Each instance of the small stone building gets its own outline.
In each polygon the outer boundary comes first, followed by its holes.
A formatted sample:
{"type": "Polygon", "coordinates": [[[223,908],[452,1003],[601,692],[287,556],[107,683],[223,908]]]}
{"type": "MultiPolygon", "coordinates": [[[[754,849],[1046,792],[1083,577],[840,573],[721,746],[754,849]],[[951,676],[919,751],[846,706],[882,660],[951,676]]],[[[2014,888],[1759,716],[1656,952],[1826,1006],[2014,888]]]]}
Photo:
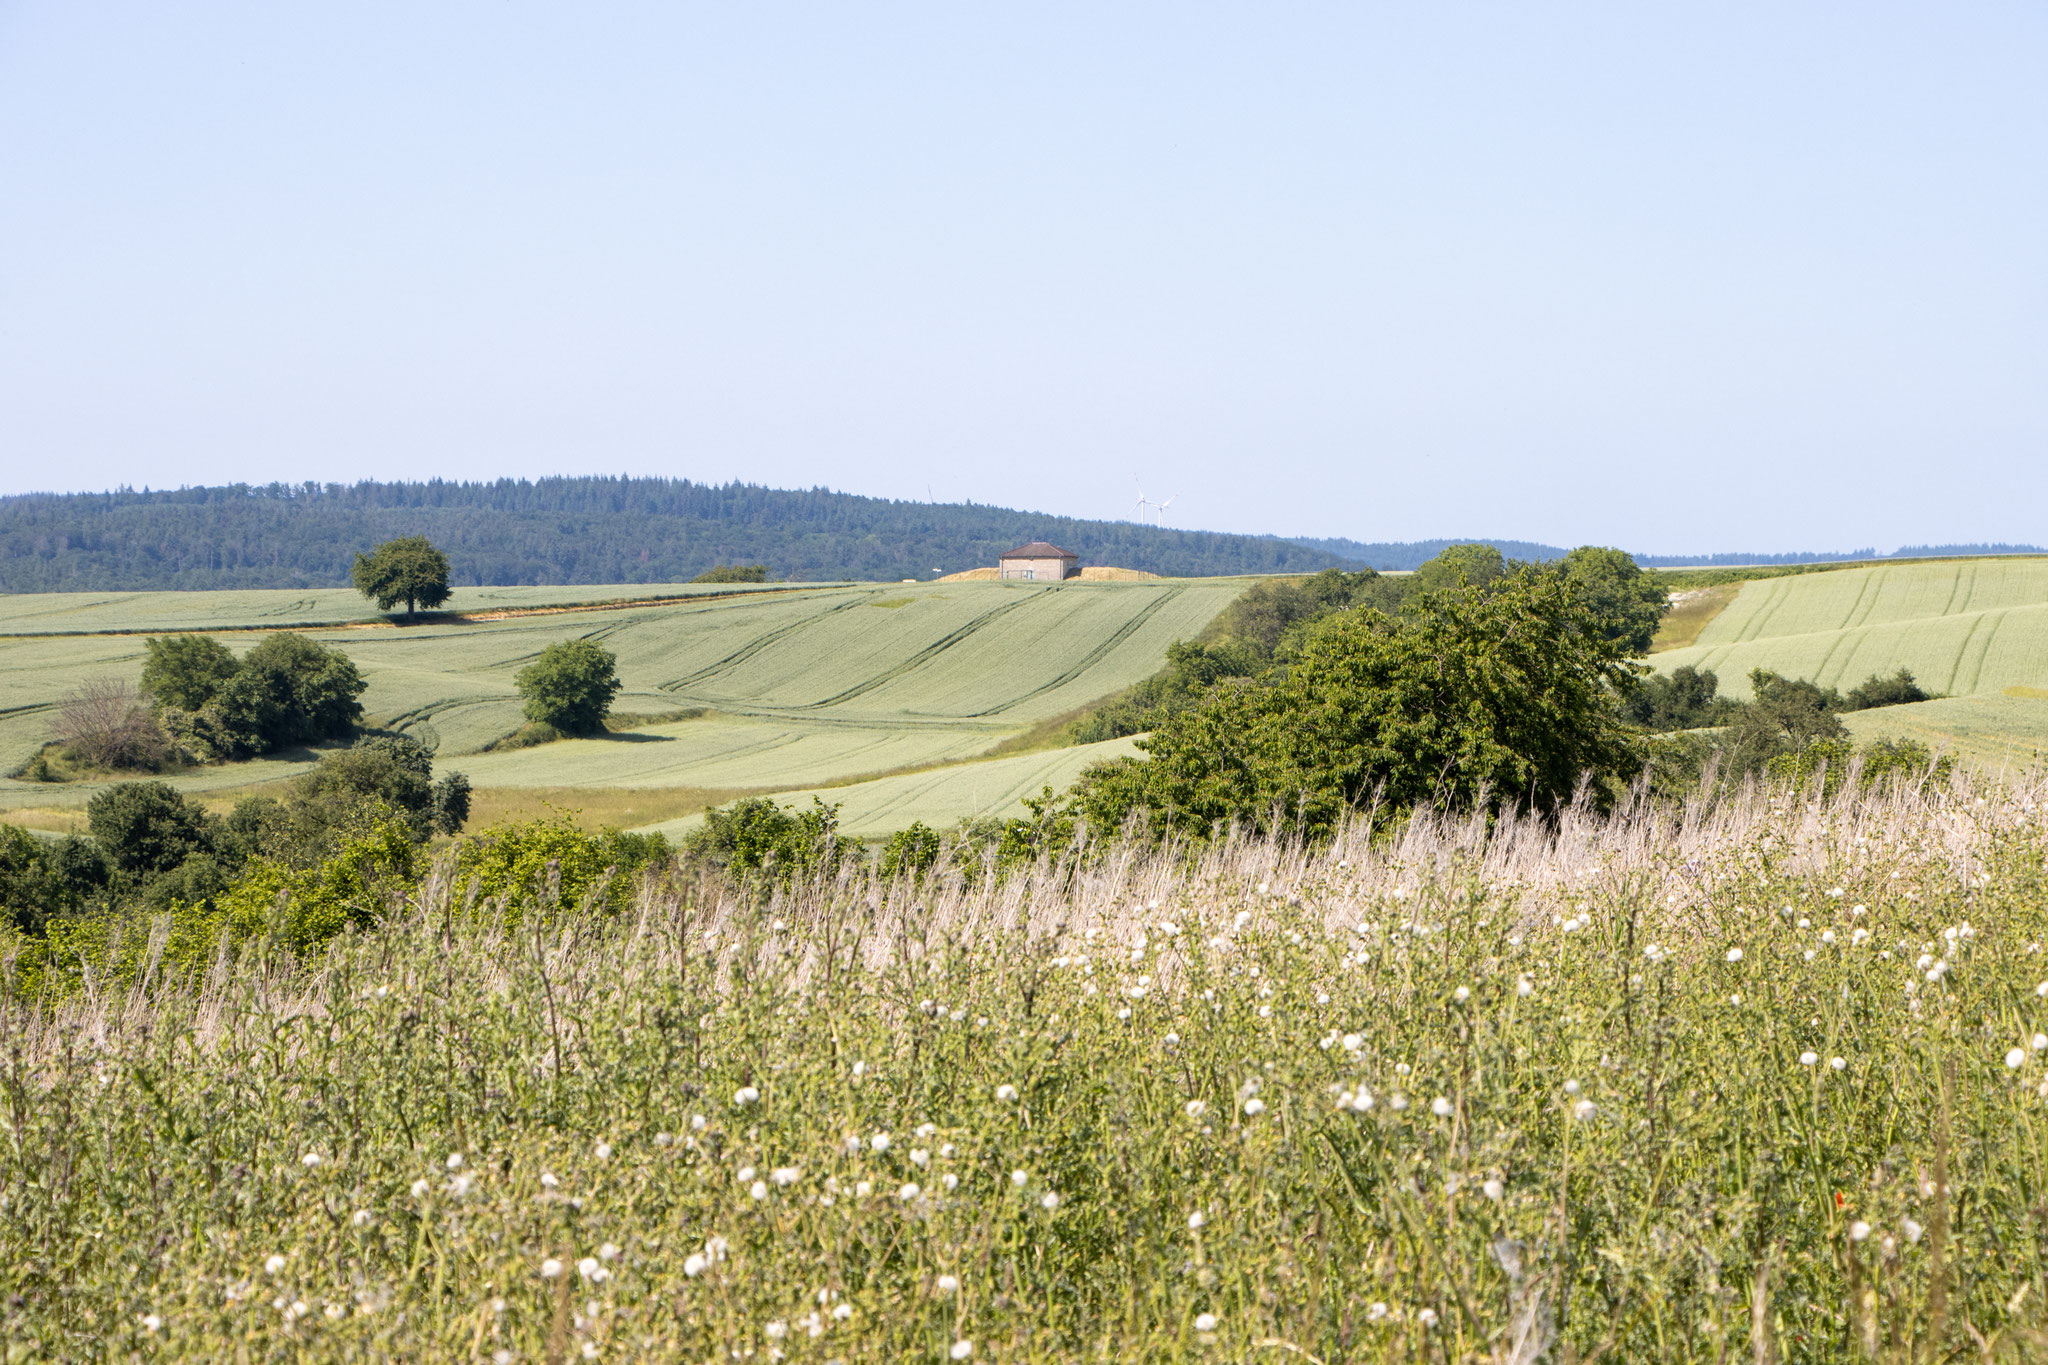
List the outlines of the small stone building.
{"type": "Polygon", "coordinates": [[[1002,580],[1061,581],[1079,573],[1078,556],[1046,542],[1038,541],[1020,546],[999,556],[998,575],[1002,580]]]}

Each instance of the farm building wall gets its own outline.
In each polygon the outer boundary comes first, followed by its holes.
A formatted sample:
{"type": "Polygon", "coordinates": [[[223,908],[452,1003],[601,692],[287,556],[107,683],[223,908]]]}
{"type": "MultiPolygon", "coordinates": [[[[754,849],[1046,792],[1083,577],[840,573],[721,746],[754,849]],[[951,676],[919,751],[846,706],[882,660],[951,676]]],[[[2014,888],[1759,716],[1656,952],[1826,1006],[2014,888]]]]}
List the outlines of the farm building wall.
{"type": "Polygon", "coordinates": [[[1047,558],[1032,559],[1005,558],[999,562],[1000,578],[1008,580],[1060,581],[1078,572],[1078,561],[1073,558],[1047,558]]]}

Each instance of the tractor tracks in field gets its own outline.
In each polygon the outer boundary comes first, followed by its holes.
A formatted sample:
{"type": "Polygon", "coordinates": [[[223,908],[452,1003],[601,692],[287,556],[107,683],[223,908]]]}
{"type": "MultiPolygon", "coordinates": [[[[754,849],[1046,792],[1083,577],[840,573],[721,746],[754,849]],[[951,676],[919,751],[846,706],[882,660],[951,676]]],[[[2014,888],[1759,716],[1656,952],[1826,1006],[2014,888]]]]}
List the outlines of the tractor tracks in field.
{"type": "Polygon", "coordinates": [[[762,634],[717,661],[683,676],[656,684],[657,689],[666,692],[679,692],[739,666],[780,641],[836,614],[861,605],[883,589],[851,595],[825,608],[762,634]]]}
{"type": "Polygon", "coordinates": [[[970,719],[998,715],[1037,697],[1072,683],[1118,648],[1166,606],[1186,591],[1186,587],[1174,587],[1165,591],[1126,621],[1124,625],[1100,642],[1077,662],[1046,683],[996,706],[967,714],[970,719]]]}
{"type": "Polygon", "coordinates": [[[799,713],[823,709],[856,699],[924,667],[943,654],[972,636],[992,622],[1036,600],[1040,593],[1031,593],[1002,604],[971,619],[896,665],[832,696],[791,709],[799,713]]]}

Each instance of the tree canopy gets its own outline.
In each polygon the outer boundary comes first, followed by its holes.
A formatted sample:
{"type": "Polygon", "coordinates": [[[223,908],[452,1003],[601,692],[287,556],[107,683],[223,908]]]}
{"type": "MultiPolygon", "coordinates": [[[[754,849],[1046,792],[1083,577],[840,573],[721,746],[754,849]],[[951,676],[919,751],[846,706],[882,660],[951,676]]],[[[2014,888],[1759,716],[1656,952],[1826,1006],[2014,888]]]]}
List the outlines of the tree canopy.
{"type": "Polygon", "coordinates": [[[1518,802],[1549,810],[1570,797],[1589,776],[1596,784],[1630,777],[1642,759],[1639,742],[1620,717],[1616,699],[1634,680],[1625,648],[1608,635],[1574,579],[1531,567],[1482,588],[1471,583],[1420,594],[1398,615],[1361,609],[1332,616],[1312,629],[1285,674],[1267,681],[1224,680],[1201,705],[1168,717],[1143,745],[1148,756],[1098,767],[1077,788],[1076,805],[1097,829],[1113,829],[1138,810],[1159,825],[1200,836],[1227,822],[1325,835],[1350,811],[1375,800],[1394,806],[1518,802]]]}
{"type": "Polygon", "coordinates": [[[419,534],[389,540],[367,555],[356,555],[351,576],[354,586],[386,612],[402,600],[406,605],[406,617],[411,620],[418,606],[430,609],[446,601],[450,595],[450,564],[447,556],[419,534]]]}
{"type": "Polygon", "coordinates": [[[528,719],[574,735],[600,732],[610,705],[621,685],[616,675],[616,655],[595,641],[579,639],[554,643],[544,648],[537,659],[515,675],[515,683],[524,701],[524,712],[528,719]]]}

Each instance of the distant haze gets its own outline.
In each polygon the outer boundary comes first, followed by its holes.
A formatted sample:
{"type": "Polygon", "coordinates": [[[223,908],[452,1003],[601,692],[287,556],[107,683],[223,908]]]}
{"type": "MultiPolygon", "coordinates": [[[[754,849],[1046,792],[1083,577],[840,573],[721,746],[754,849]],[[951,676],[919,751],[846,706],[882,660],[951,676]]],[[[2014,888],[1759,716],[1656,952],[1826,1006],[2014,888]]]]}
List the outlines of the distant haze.
{"type": "Polygon", "coordinates": [[[2033,3],[1227,5],[675,5],[136,3],[21,0],[0,14],[0,490],[630,473],[1117,518],[1176,494],[1166,525],[1380,544],[1477,535],[1707,553],[2048,540],[2048,7],[2033,3]]]}

